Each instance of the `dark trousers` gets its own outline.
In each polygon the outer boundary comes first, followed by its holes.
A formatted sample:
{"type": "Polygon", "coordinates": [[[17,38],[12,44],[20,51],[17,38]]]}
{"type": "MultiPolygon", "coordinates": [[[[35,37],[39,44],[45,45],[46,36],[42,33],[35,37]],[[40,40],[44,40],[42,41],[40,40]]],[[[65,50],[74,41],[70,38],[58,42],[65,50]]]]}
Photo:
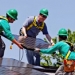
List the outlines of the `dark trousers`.
{"type": "Polygon", "coordinates": [[[1,59],[4,55],[5,48],[5,44],[0,35],[0,57],[1,59]]]}
{"type": "Polygon", "coordinates": [[[33,65],[40,66],[40,54],[33,51],[27,50],[26,49],[26,54],[28,62],[28,63],[33,65]]]}

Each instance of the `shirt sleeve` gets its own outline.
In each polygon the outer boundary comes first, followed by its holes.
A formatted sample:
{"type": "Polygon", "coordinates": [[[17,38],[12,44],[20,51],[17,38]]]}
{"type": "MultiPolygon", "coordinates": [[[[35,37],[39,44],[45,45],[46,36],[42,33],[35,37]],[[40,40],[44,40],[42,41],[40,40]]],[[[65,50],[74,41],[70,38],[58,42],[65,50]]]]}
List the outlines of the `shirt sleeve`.
{"type": "Polygon", "coordinates": [[[44,22],[44,27],[42,31],[43,34],[48,34],[48,32],[46,24],[44,22]]]}
{"type": "Polygon", "coordinates": [[[24,22],[23,25],[24,27],[28,26],[33,22],[34,16],[32,16],[28,17],[24,22]]]}
{"type": "Polygon", "coordinates": [[[56,51],[57,49],[58,51],[60,47],[60,43],[59,42],[57,43],[53,46],[51,48],[45,49],[40,49],[40,52],[50,54],[56,51]]]}
{"type": "Polygon", "coordinates": [[[14,38],[14,37],[11,32],[9,23],[5,20],[2,20],[1,25],[2,28],[5,33],[6,37],[10,40],[12,41],[14,38]]]}

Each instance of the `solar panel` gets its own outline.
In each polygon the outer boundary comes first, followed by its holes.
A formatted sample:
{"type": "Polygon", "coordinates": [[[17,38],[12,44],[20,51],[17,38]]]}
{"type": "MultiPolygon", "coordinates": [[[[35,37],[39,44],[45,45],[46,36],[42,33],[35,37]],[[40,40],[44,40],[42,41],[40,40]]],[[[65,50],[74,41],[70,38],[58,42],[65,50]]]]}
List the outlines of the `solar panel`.
{"type": "Polygon", "coordinates": [[[45,41],[39,38],[36,38],[36,39],[32,37],[23,38],[25,37],[23,36],[21,36],[13,34],[13,35],[17,41],[18,40],[21,44],[22,42],[24,47],[25,45],[25,47],[33,49],[37,47],[40,48],[48,48],[49,47],[49,43],[48,43],[45,41]]]}
{"type": "Polygon", "coordinates": [[[0,59],[0,75],[48,75],[43,72],[38,71],[33,69],[33,66],[29,64],[27,64],[23,62],[19,61],[15,59],[7,58],[2,58],[4,59],[0,59]]]}
{"type": "Polygon", "coordinates": [[[0,75],[23,75],[19,73],[8,69],[4,67],[0,66],[0,75]]]}

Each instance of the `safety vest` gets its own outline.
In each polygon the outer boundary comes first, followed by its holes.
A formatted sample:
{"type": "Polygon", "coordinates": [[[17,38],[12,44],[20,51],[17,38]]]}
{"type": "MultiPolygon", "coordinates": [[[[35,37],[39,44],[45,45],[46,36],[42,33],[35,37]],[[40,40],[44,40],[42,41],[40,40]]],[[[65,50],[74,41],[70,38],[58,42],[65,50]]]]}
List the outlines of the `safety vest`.
{"type": "Polygon", "coordinates": [[[70,49],[65,57],[66,61],[70,55],[71,52],[70,49]]]}
{"type": "Polygon", "coordinates": [[[0,19],[4,19],[8,21],[8,19],[4,16],[0,16],[0,19]]]}
{"type": "MultiPolygon", "coordinates": [[[[41,32],[44,27],[44,23],[43,21],[41,26],[38,26],[36,23],[36,17],[34,16],[33,22],[29,25],[28,26],[27,28],[26,26],[26,30],[28,30],[34,26],[40,30],[41,32]]],[[[24,34],[22,32],[22,27],[19,32],[20,35],[24,36],[24,34]]]]}
{"type": "Polygon", "coordinates": [[[44,27],[44,23],[43,21],[41,26],[38,26],[36,23],[36,19],[35,15],[33,21],[27,28],[26,26],[26,30],[28,30],[34,26],[40,30],[41,30],[41,32],[44,27]]]}
{"type": "MultiPolygon", "coordinates": [[[[68,59],[69,55],[70,57],[71,50],[70,48],[67,54],[66,53],[65,59],[68,59]]],[[[71,48],[73,45],[73,44],[67,41],[65,42],[70,45],[71,48]]]]}

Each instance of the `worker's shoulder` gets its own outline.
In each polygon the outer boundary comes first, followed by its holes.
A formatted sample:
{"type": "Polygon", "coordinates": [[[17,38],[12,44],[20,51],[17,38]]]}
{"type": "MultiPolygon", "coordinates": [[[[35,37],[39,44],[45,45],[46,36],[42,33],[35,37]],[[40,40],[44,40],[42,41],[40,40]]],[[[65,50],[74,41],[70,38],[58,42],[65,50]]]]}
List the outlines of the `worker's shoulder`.
{"type": "Polygon", "coordinates": [[[58,44],[64,46],[68,46],[69,48],[69,44],[66,43],[66,41],[59,41],[58,44]]]}
{"type": "Polygon", "coordinates": [[[28,16],[28,19],[32,19],[30,20],[34,19],[35,16],[28,16]]]}
{"type": "Polygon", "coordinates": [[[0,23],[8,23],[8,21],[4,19],[0,19],[0,23]]]}

